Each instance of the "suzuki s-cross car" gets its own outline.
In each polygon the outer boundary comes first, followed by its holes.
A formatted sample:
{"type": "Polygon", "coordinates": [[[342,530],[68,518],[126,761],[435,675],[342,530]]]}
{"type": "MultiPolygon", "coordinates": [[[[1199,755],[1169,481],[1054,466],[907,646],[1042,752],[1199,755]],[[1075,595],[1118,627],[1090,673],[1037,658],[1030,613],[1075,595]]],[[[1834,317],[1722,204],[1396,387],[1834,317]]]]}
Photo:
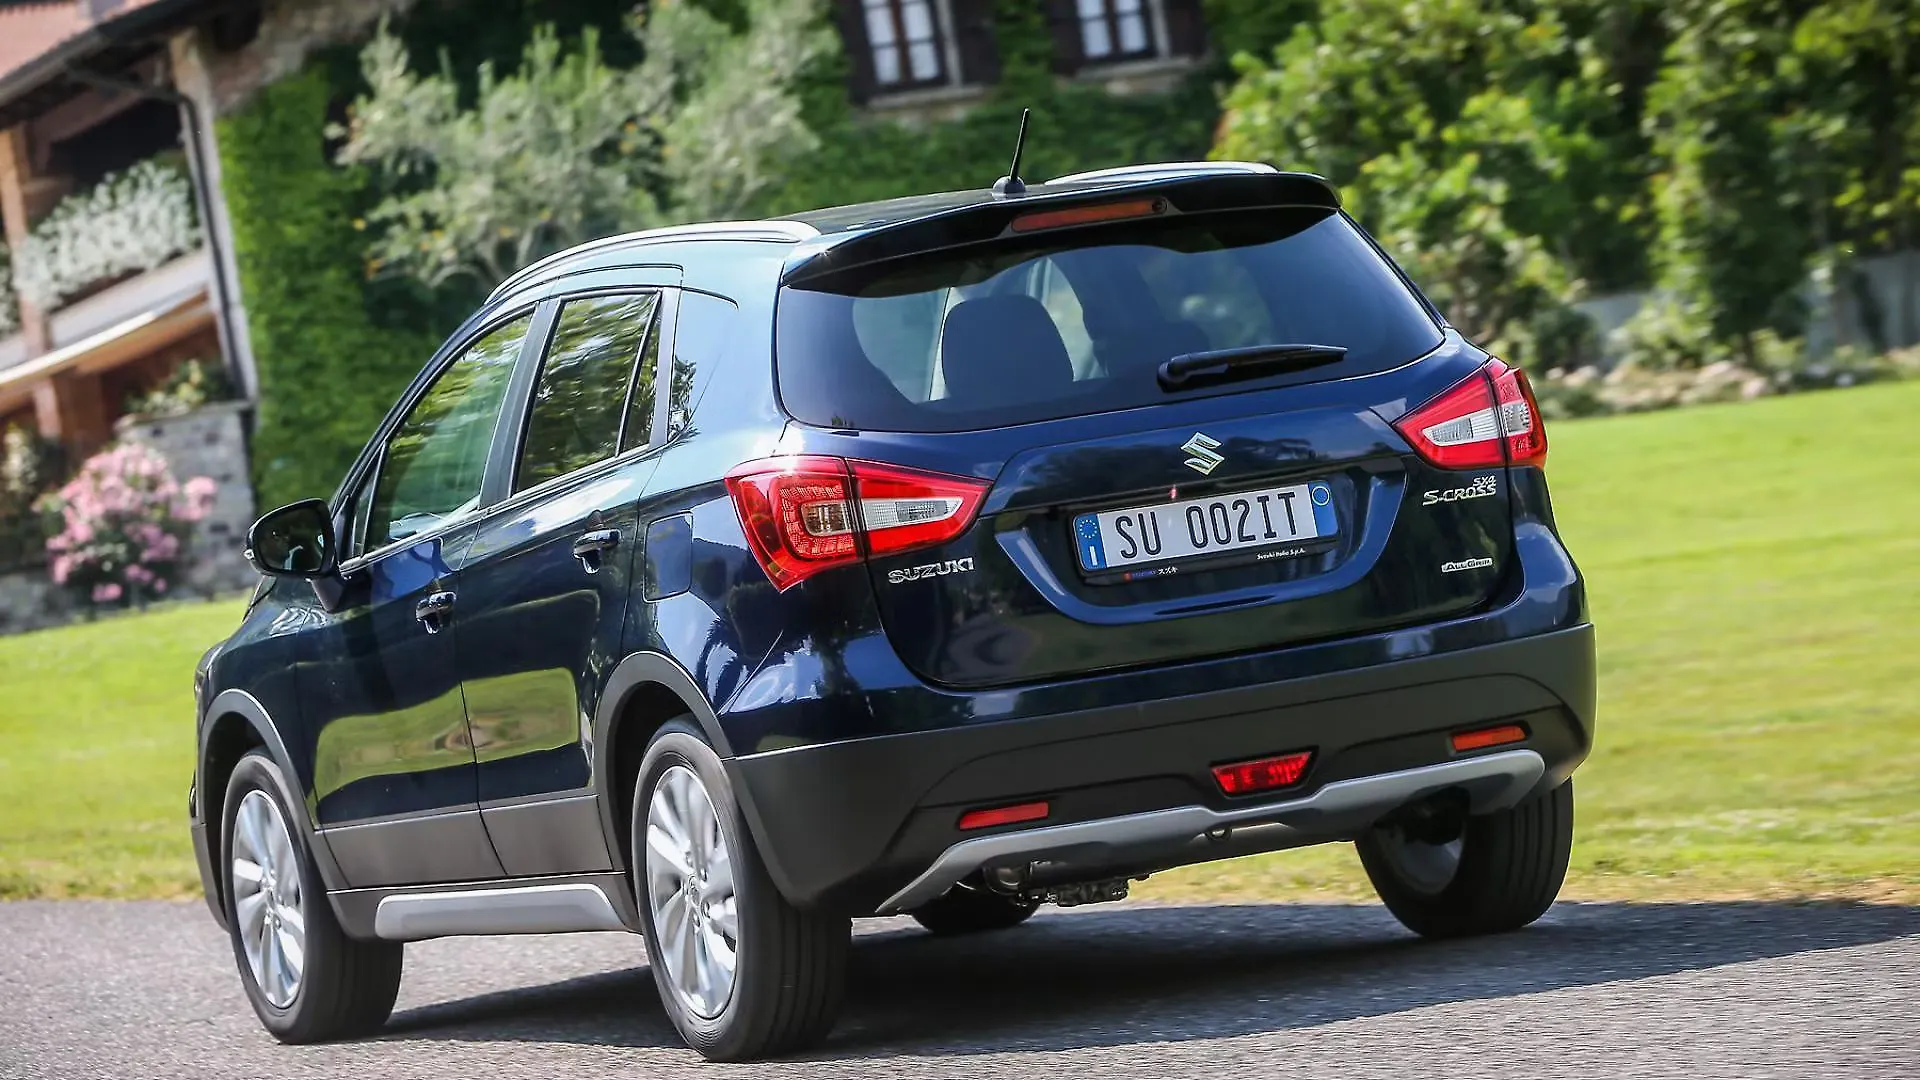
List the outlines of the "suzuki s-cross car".
{"type": "Polygon", "coordinates": [[[200,663],[192,828],[208,903],[230,932],[244,990],[271,1033],[293,1043],[375,1030],[393,1007],[405,942],[441,936],[624,929],[640,933],[666,1012],[693,1048],[716,1060],[792,1052],[825,1036],[841,999],[852,918],[905,913],[939,935],[1012,928],[1042,904],[1119,900],[1134,881],[1172,866],[1351,840],[1387,908],[1423,936],[1473,935],[1523,927],[1553,902],[1570,855],[1573,771],[1589,751],[1594,721],[1594,645],[1582,579],[1556,533],[1543,468],[1548,440],[1525,375],[1465,341],[1312,176],[1220,162],[1112,170],[1002,192],[973,191],[616,237],[566,251],[513,275],[425,365],[332,495],[267,513],[248,540],[264,579],[240,628],[200,663]]]}

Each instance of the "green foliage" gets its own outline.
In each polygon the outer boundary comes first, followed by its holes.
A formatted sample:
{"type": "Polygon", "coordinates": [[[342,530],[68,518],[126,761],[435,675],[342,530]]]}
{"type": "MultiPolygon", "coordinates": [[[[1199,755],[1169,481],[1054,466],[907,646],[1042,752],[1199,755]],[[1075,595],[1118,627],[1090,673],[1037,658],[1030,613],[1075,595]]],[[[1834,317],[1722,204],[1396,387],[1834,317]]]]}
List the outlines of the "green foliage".
{"type": "Polygon", "coordinates": [[[1564,304],[1583,293],[1657,286],[1661,294],[1621,336],[1628,358],[1643,367],[1698,369],[1727,360],[1763,375],[1773,353],[1796,356],[1809,293],[1844,300],[1859,289],[1848,268],[1856,253],[1920,247],[1920,65],[1915,60],[1917,0],[1351,0],[1296,26],[1270,59],[1242,55],[1217,156],[1261,158],[1326,174],[1463,328],[1496,346],[1555,365],[1575,365],[1591,347],[1564,304]]]}
{"type": "Polygon", "coordinates": [[[819,139],[818,149],[796,161],[784,181],[757,202],[763,212],[779,213],[928,192],[986,187],[1006,171],[1022,107],[1033,110],[1022,172],[1030,179],[1132,163],[1203,158],[1219,111],[1213,89],[1204,75],[1197,75],[1167,94],[1116,97],[1096,85],[1057,80],[1051,73],[1051,43],[1041,6],[1024,0],[1000,0],[995,25],[1002,75],[984,98],[955,119],[908,123],[860,114],[846,101],[845,60],[837,46],[815,66],[807,81],[805,117],[819,139]]]}
{"type": "MultiPolygon", "coordinates": [[[[1700,320],[1703,332],[1749,367],[1764,367],[1769,336],[1795,337],[1805,317],[1802,289],[1812,273],[1819,288],[1845,287],[1846,266],[1854,252],[1914,247],[1920,235],[1920,84],[1913,27],[1920,24],[1920,6],[1909,0],[1833,0],[1817,4],[1779,0],[1727,0],[1679,6],[1671,17],[1674,37],[1648,103],[1655,159],[1664,170],[1654,183],[1660,232],[1657,250],[1658,284],[1677,308],[1700,320]]],[[[1671,310],[1645,314],[1647,320],[1671,320],[1671,310]]]]}
{"type": "Polygon", "coordinates": [[[1575,245],[1581,235],[1613,237],[1634,182],[1612,161],[1628,125],[1615,121],[1613,136],[1577,121],[1602,107],[1605,90],[1588,71],[1581,43],[1550,5],[1522,2],[1361,0],[1324,9],[1318,22],[1300,24],[1269,61],[1241,57],[1242,79],[1227,96],[1228,118],[1215,156],[1260,160],[1321,173],[1338,185],[1355,216],[1375,231],[1468,336],[1521,362],[1578,363],[1590,349],[1589,335],[1568,305],[1583,291],[1586,272],[1614,281],[1628,274],[1634,256],[1612,244],[1575,245]]]}
{"type": "Polygon", "coordinates": [[[252,442],[255,486],[265,507],[331,492],[401,388],[438,344],[437,334],[379,326],[369,314],[368,285],[362,273],[363,236],[352,224],[371,202],[365,170],[336,168],[327,160],[322,135],[332,90],[324,63],[265,88],[255,100],[218,123],[224,183],[260,382],[260,406],[252,442]]]}
{"type": "Polygon", "coordinates": [[[567,53],[549,27],[535,30],[518,70],[502,78],[488,62],[480,67],[474,107],[462,107],[458,84],[450,73],[422,76],[413,71],[403,43],[384,28],[362,54],[362,75],[371,89],[353,102],[351,126],[330,132],[347,138],[338,155],[340,164],[377,166],[400,188],[373,208],[366,218],[373,234],[369,270],[411,272],[432,287],[464,274],[488,288],[539,256],[593,235],[614,231],[624,219],[655,216],[625,79],[601,60],[597,34],[588,30],[578,49],[567,53]]]}
{"type": "Polygon", "coordinates": [[[1661,232],[1658,252],[1661,287],[1697,307],[1715,340],[1738,340],[1744,359],[1755,360],[1754,334],[1770,327],[1797,334],[1803,316],[1793,292],[1804,278],[1812,248],[1805,188],[1799,182],[1802,163],[1787,151],[1793,140],[1775,122],[1781,105],[1780,67],[1791,42],[1792,17],[1783,4],[1765,2],[1716,4],[1696,18],[1681,18],[1662,75],[1649,96],[1649,123],[1654,133],[1654,154],[1667,165],[1653,191],[1661,232]]]}
{"type": "Polygon", "coordinates": [[[219,362],[196,358],[182,362],[158,385],[147,391],[129,396],[124,406],[124,414],[141,417],[165,417],[182,415],[193,411],[210,402],[225,400],[233,395],[224,367],[219,362]]]}
{"type": "Polygon", "coordinates": [[[737,30],[692,3],[660,5],[631,25],[646,57],[635,69],[617,69],[602,59],[597,30],[584,30],[578,48],[568,49],[550,27],[536,27],[515,71],[498,76],[491,61],[481,63],[469,105],[456,74],[417,75],[404,43],[385,27],[362,54],[362,76],[370,89],[355,100],[338,160],[377,167],[391,189],[371,212],[373,269],[407,272],[433,288],[461,276],[489,286],[542,255],[596,236],[680,221],[736,217],[795,154],[813,146],[791,85],[827,46],[816,0],[745,0],[746,28],[737,30]]]}
{"type": "Polygon", "coordinates": [[[1266,58],[1293,33],[1295,27],[1316,18],[1320,6],[1317,0],[1204,0],[1203,11],[1215,49],[1230,61],[1243,54],[1256,58],[1266,58]]]}

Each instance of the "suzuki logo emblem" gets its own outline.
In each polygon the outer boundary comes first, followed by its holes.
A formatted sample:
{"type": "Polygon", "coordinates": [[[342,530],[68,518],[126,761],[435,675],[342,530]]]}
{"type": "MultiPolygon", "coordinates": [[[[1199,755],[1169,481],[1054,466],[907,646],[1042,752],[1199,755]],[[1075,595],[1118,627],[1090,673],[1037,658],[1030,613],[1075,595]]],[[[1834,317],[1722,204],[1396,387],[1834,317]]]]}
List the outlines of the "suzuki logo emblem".
{"type": "Polygon", "coordinates": [[[1220,442],[1202,433],[1196,432],[1180,449],[1191,455],[1183,463],[1189,467],[1204,475],[1208,475],[1224,461],[1224,456],[1217,452],[1220,442]]]}

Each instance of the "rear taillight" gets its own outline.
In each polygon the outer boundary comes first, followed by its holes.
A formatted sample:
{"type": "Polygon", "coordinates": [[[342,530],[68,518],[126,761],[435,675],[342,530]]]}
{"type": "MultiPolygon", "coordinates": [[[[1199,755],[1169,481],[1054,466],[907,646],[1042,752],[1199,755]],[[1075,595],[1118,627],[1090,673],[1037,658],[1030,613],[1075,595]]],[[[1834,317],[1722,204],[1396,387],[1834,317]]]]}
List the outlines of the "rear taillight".
{"type": "Polygon", "coordinates": [[[776,587],[783,591],[812,575],[835,566],[856,562],[865,556],[895,554],[946,542],[968,529],[990,484],[984,481],[878,463],[821,456],[791,456],[752,461],[735,468],[725,479],[750,545],[776,587]]]}
{"type": "Polygon", "coordinates": [[[1443,469],[1467,469],[1514,465],[1541,465],[1546,459],[1547,439],[1536,401],[1525,373],[1494,358],[1480,370],[1401,418],[1394,426],[1424,459],[1443,469]]]}

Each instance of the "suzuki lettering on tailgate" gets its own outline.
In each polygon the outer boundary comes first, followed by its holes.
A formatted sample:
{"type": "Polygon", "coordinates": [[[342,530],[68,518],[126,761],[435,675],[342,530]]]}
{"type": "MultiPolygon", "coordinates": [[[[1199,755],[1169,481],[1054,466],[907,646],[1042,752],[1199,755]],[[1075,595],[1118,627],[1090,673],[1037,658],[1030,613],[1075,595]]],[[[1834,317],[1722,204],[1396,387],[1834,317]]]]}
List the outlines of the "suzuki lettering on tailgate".
{"type": "Polygon", "coordinates": [[[1157,505],[1078,515],[1073,524],[1079,563],[1089,573],[1141,564],[1245,552],[1250,558],[1275,557],[1275,551],[1258,554],[1263,549],[1296,548],[1287,554],[1305,554],[1310,549],[1298,547],[1301,542],[1330,538],[1339,530],[1328,484],[1318,481],[1306,484],[1217,495],[1157,505]]]}

